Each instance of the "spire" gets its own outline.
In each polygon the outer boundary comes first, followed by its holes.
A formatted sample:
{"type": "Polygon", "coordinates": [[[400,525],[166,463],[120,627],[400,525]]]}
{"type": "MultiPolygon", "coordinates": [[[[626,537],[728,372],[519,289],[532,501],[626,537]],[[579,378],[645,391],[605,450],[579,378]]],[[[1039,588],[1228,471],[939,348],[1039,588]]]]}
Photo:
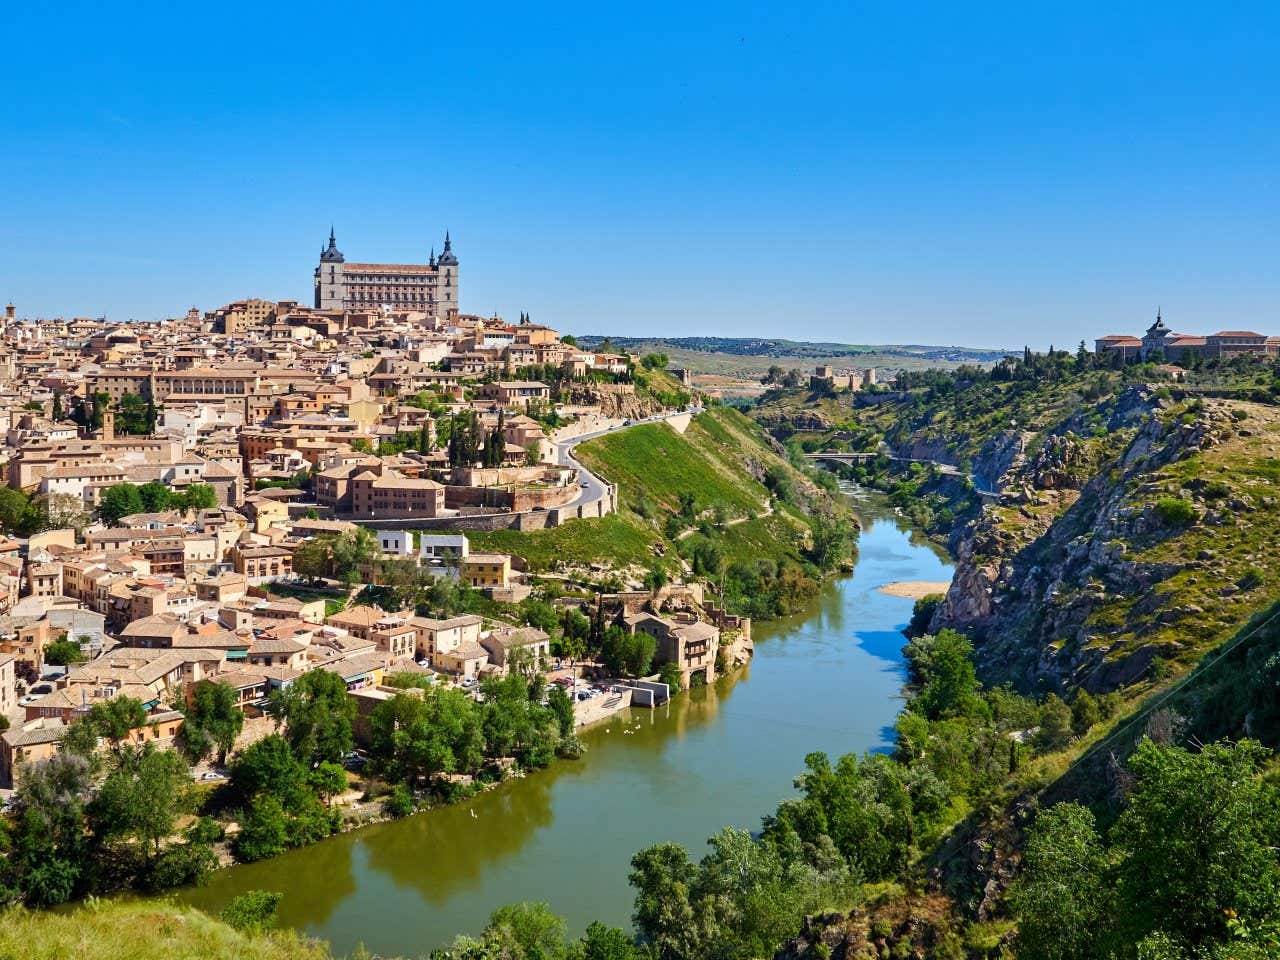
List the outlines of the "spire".
{"type": "Polygon", "coordinates": [[[452,250],[450,233],[447,229],[443,250],[438,260],[438,264],[444,266],[457,266],[458,260],[452,250]]]}
{"type": "Polygon", "coordinates": [[[333,225],[331,223],[331,229],[329,239],[329,244],[332,248],[335,244],[335,233],[333,225]]]}

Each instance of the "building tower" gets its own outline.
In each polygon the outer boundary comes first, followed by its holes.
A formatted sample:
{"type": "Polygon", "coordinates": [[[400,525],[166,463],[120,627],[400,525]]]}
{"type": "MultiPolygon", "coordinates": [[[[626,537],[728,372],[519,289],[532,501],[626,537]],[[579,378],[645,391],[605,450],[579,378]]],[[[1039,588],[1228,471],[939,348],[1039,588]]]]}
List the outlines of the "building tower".
{"type": "Polygon", "coordinates": [[[437,315],[441,320],[450,321],[456,319],[459,311],[459,261],[452,249],[450,233],[446,231],[443,251],[436,260],[438,275],[437,298],[437,315]]]}
{"type": "Polygon", "coordinates": [[[345,258],[336,245],[335,233],[332,226],[327,248],[322,247],[319,264],[314,272],[314,305],[316,309],[331,310],[344,310],[345,282],[344,274],[345,258]]]}
{"type": "Polygon", "coordinates": [[[108,442],[115,440],[114,423],[114,411],[108,402],[102,411],[102,418],[101,439],[108,442]]]}

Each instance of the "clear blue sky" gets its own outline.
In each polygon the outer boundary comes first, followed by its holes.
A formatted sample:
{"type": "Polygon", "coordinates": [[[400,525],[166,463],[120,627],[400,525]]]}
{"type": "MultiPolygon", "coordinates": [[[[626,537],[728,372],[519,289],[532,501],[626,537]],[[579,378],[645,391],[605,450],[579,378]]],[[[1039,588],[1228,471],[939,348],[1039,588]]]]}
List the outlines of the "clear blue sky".
{"type": "Polygon", "coordinates": [[[27,314],[154,318],[252,295],[310,300],[310,274],[331,222],[349,259],[421,261],[450,228],[461,262],[463,310],[533,318],[572,332],[687,334],[1035,347],[1144,327],[1160,303],[1174,329],[1258,328],[1279,334],[1280,72],[1275,54],[1280,15],[1272,4],[588,4],[352,4],[216,4],[193,16],[180,5],[21,4],[5,11],[4,97],[0,97],[0,293],[27,314]]]}

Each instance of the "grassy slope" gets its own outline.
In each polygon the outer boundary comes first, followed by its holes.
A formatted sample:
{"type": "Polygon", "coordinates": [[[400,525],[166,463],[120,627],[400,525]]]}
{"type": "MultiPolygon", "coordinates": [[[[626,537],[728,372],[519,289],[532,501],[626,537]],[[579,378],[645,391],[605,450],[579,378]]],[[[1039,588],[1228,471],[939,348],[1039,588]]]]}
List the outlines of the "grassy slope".
{"type": "Polygon", "coordinates": [[[305,940],[291,932],[243,933],[196,910],[171,904],[96,901],[65,912],[34,912],[15,907],[0,914],[0,960],[224,960],[331,960],[332,955],[325,944],[305,940]]]}
{"type": "MultiPolygon", "coordinates": [[[[599,563],[621,568],[647,566],[656,555],[655,547],[664,543],[663,528],[668,517],[678,513],[681,491],[693,492],[700,512],[722,508],[725,519],[749,519],[724,528],[727,544],[754,544],[733,550],[746,556],[752,548],[790,556],[804,531],[804,519],[793,510],[762,518],[770,505],[769,491],[753,476],[770,467],[785,471],[799,488],[812,485],[769,446],[758,426],[731,408],[717,407],[696,416],[684,435],[664,423],[640,425],[581,444],[575,451],[582,462],[603,478],[619,485],[620,513],[600,520],[575,521],[547,531],[505,531],[471,535],[474,549],[494,549],[523,555],[535,571],[549,570],[558,561],[580,565],[599,563]]],[[[674,551],[660,547],[666,553],[662,565],[672,566],[674,551]]]]}

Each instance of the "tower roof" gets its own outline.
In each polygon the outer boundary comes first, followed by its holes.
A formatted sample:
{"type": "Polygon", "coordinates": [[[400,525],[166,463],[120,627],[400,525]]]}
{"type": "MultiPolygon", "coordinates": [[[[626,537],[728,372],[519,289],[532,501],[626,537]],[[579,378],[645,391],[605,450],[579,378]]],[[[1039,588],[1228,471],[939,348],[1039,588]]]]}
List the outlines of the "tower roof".
{"type": "Polygon", "coordinates": [[[344,255],[337,249],[334,230],[332,226],[327,249],[322,250],[321,257],[321,262],[341,263],[346,261],[344,255]]]}
{"type": "Polygon", "coordinates": [[[450,234],[447,230],[443,250],[436,262],[439,266],[458,266],[458,260],[452,250],[450,234]]]}

